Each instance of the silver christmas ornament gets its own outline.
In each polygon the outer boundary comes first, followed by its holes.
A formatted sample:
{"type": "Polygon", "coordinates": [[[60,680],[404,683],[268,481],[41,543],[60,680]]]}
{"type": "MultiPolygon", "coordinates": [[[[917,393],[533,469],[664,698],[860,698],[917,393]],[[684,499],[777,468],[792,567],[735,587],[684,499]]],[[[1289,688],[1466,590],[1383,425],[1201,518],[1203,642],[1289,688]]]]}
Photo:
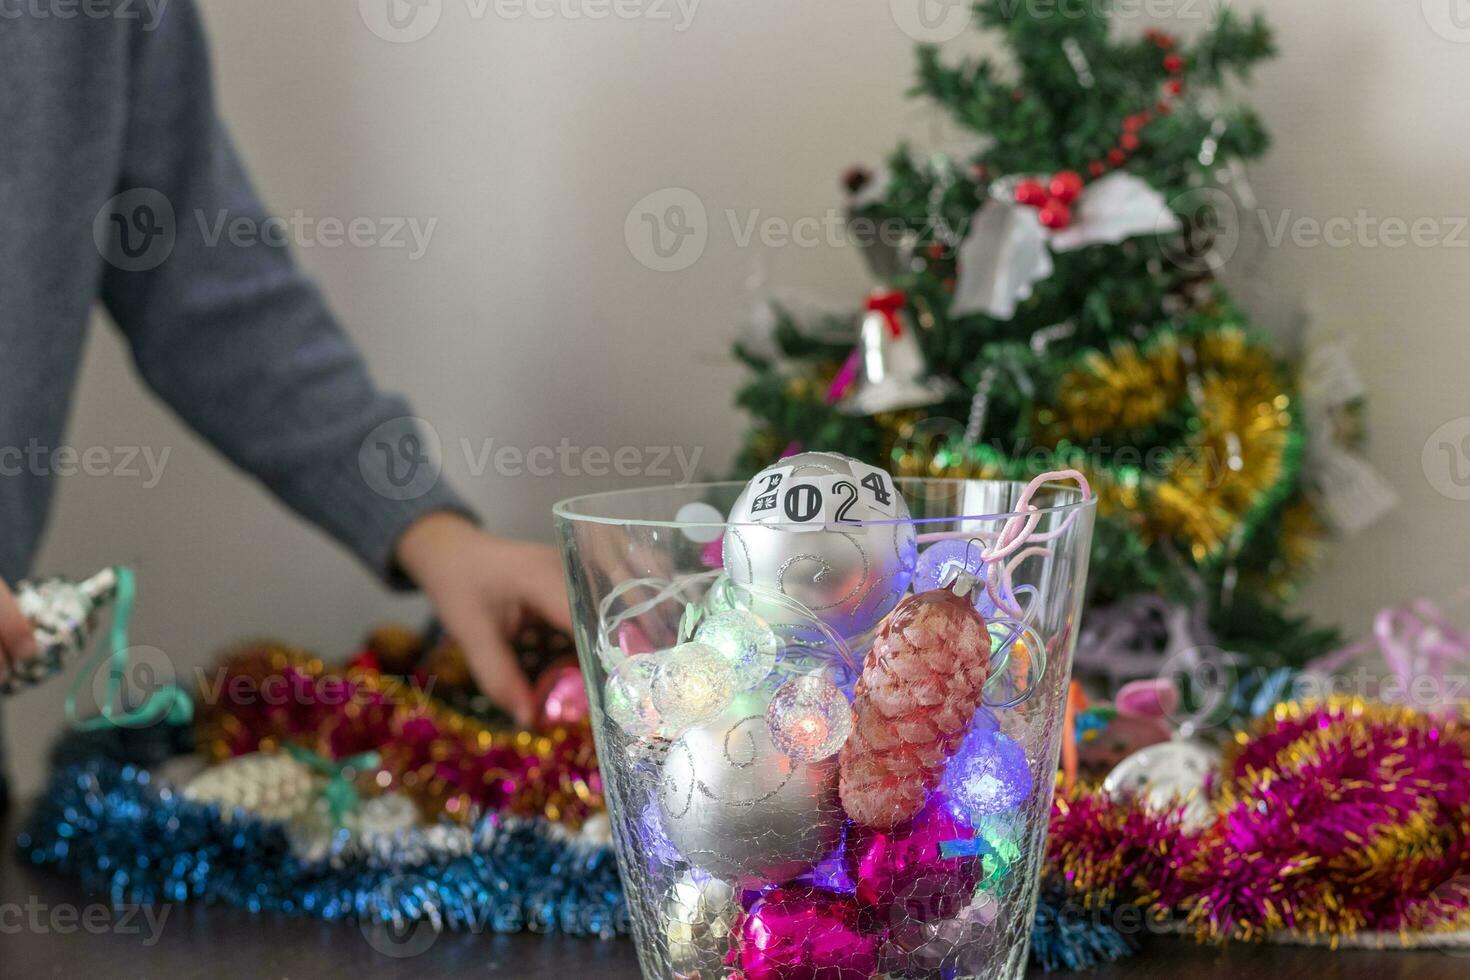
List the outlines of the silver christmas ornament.
{"type": "Polygon", "coordinates": [[[904,311],[887,303],[888,297],[897,297],[902,302],[902,293],[874,294],[860,324],[858,349],[860,368],[857,380],[838,406],[839,410],[849,415],[872,415],[884,412],[934,405],[952,393],[953,388],[947,381],[930,375],[912,321],[904,311]]]}
{"type": "Polygon", "coordinates": [[[762,598],[758,590],[750,600],[751,611],[771,625],[802,636],[817,633],[809,617],[798,611],[804,607],[844,638],[860,635],[875,626],[906,594],[917,558],[916,538],[907,506],[887,472],[834,453],[806,452],[789,457],[760,472],[747,484],[732,508],[723,546],[724,567],[732,582],[777,593],[796,601],[799,606],[762,598]]]}
{"type": "Polygon", "coordinates": [[[10,662],[5,680],[0,683],[0,694],[9,694],[26,687],[37,685],[62,670],[67,661],[83,653],[90,644],[99,612],[115,597],[118,582],[116,570],[108,568],[80,582],[57,578],[18,583],[15,592],[15,599],[21,613],[31,623],[38,651],[36,657],[10,662]]]}
{"type": "Polygon", "coordinates": [[[664,931],[670,964],[676,976],[690,980],[718,980],[726,975],[724,964],[741,911],[738,892],[729,884],[696,869],[686,873],[671,885],[664,903],[664,931]]]}
{"type": "Polygon", "coordinates": [[[1134,794],[1152,807],[1162,809],[1183,804],[1183,825],[1188,829],[1197,829],[1208,824],[1213,816],[1208,793],[1209,778],[1218,771],[1221,756],[1218,751],[1200,742],[1184,738],[1148,746],[1126,757],[1114,767],[1103,782],[1103,790],[1114,798],[1134,794]]]}
{"type": "Polygon", "coordinates": [[[835,757],[807,764],[788,759],[771,741],[766,716],[769,698],[761,694],[742,694],[720,718],[686,732],[671,745],[660,776],[658,797],[665,833],[689,863],[734,883],[750,878],[779,883],[787,881],[813,868],[839,841],[844,818],[837,798],[838,770],[835,757]]]}
{"type": "Polygon", "coordinates": [[[287,753],[253,752],[230,759],[204,770],[183,788],[182,795],[187,799],[219,806],[227,820],[237,809],[269,820],[294,820],[307,813],[327,780],[287,753]]]}

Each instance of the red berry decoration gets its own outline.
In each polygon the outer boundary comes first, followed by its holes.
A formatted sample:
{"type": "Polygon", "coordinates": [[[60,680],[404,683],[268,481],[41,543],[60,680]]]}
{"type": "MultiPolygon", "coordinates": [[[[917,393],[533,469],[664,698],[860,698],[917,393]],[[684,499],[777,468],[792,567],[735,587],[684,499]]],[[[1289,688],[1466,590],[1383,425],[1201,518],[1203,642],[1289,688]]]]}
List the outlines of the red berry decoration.
{"type": "Polygon", "coordinates": [[[1158,47],[1165,50],[1171,49],[1176,43],[1174,36],[1168,33],[1154,28],[1150,28],[1144,32],[1144,36],[1158,47]]]}
{"type": "Polygon", "coordinates": [[[1184,89],[1184,84],[1182,80],[1178,79],[1172,79],[1166,83],[1165,89],[1170,95],[1175,96],[1181,95],[1184,89]]]}
{"type": "Polygon", "coordinates": [[[1046,190],[1039,181],[1032,179],[1026,179],[1021,181],[1016,185],[1014,193],[1017,203],[1028,206],[1040,207],[1046,203],[1048,195],[1046,190]]]}
{"type": "Polygon", "coordinates": [[[1115,167],[1121,166],[1127,160],[1127,154],[1122,150],[1116,147],[1109,150],[1107,155],[1108,163],[1115,167]]]}
{"type": "Polygon", "coordinates": [[[1124,130],[1130,132],[1136,132],[1141,129],[1151,121],[1149,113],[1145,111],[1126,117],[1123,122],[1124,130]]]}
{"type": "Polygon", "coordinates": [[[1122,134],[1120,141],[1120,146],[1125,150],[1130,152],[1137,149],[1140,142],[1137,135],[1131,132],[1122,134]]]}
{"type": "Polygon", "coordinates": [[[1184,64],[1183,58],[1178,53],[1172,53],[1163,58],[1163,66],[1168,73],[1177,74],[1182,71],[1184,64]]]}
{"type": "Polygon", "coordinates": [[[1101,160],[1093,160],[1088,165],[1088,171],[1091,176],[1096,177],[1102,176],[1106,170],[1106,166],[1101,160]]]}
{"type": "Polygon", "coordinates": [[[1076,200],[1083,188],[1083,179],[1077,172],[1070,170],[1065,170],[1054,175],[1049,184],[1050,196],[1064,204],[1070,204],[1076,200]]]}
{"type": "Polygon", "coordinates": [[[1053,230],[1059,230],[1068,226],[1071,221],[1071,212],[1069,207],[1060,201],[1053,199],[1040,209],[1039,219],[1044,226],[1053,230]]]}
{"type": "Polygon", "coordinates": [[[932,260],[939,260],[943,258],[945,254],[945,249],[943,245],[936,242],[929,245],[927,249],[927,255],[932,260]]]}

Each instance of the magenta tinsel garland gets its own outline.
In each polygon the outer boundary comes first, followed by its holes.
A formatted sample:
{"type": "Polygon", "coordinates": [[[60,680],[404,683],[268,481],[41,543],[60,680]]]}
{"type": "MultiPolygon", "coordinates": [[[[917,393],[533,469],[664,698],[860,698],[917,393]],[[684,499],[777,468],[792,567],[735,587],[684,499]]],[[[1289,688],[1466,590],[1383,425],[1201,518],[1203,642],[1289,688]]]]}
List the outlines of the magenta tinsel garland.
{"type": "Polygon", "coordinates": [[[1462,721],[1436,718],[1400,708],[1345,701],[1313,706],[1283,705],[1237,741],[1224,766],[1212,824],[1186,833],[1179,812],[1159,813],[1090,791],[1057,800],[1049,842],[1052,870],[1061,884],[1089,901],[1137,901],[1160,917],[1183,916],[1200,939],[1259,938],[1277,931],[1297,931],[1331,939],[1364,931],[1407,932],[1470,927],[1470,732],[1462,721]]]}

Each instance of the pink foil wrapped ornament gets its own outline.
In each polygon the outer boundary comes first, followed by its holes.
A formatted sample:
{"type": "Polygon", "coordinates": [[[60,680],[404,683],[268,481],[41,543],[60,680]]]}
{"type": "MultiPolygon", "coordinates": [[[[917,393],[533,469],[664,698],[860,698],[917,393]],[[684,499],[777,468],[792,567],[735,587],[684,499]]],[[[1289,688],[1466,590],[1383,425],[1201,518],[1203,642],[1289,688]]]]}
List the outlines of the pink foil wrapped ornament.
{"type": "Polygon", "coordinates": [[[972,838],[975,833],[967,823],[952,813],[936,794],[913,821],[887,832],[855,825],[850,832],[845,850],[848,873],[856,884],[857,901],[876,909],[880,920],[892,926],[952,918],[969,904],[981,878],[982,864],[976,857],[940,858],[941,843],[972,838]]]}
{"type": "Polygon", "coordinates": [[[570,656],[554,663],[544,671],[537,680],[534,690],[536,709],[535,727],[541,731],[581,723],[588,718],[590,711],[586,687],[576,659],[570,656]]]}
{"type": "Polygon", "coordinates": [[[720,569],[724,568],[723,553],[723,543],[724,537],[723,533],[713,541],[705,543],[701,549],[701,560],[705,567],[711,569],[720,569]]]}
{"type": "Polygon", "coordinates": [[[735,956],[743,980],[868,980],[878,968],[879,937],[864,933],[859,926],[859,907],[850,899],[814,888],[790,887],[776,889],[759,898],[741,920],[739,948],[735,956]]]}
{"type": "Polygon", "coordinates": [[[656,648],[642,627],[633,621],[627,621],[620,626],[618,632],[618,646],[626,656],[632,656],[654,652],[656,648]]]}

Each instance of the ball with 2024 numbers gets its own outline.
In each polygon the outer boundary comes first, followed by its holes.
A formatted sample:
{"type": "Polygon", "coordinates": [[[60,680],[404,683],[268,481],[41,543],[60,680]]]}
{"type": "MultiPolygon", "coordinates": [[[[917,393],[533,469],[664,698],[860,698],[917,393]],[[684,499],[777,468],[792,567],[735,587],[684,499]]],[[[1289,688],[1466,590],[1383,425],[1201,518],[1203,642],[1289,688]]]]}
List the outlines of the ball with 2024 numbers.
{"type": "MultiPolygon", "coordinates": [[[[887,472],[835,453],[805,452],[783,459],[753,477],[732,506],[722,548],[725,570],[734,582],[771,590],[797,601],[844,638],[860,635],[875,626],[899,602],[908,589],[916,563],[916,536],[906,503],[887,472]]],[[[801,630],[812,625],[800,611],[755,593],[751,610],[771,624],[801,630]]]]}

